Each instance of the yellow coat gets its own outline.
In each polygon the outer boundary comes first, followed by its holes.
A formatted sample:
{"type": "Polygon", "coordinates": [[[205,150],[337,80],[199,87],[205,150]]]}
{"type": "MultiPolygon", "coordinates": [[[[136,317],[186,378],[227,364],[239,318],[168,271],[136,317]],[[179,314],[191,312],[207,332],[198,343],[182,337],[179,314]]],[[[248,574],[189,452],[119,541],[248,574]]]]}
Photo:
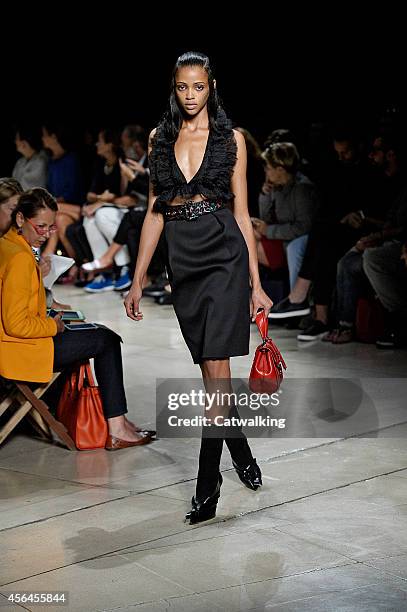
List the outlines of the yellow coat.
{"type": "Polygon", "coordinates": [[[1,306],[0,329],[0,375],[6,378],[31,382],[47,382],[51,379],[53,367],[54,351],[52,336],[56,335],[57,331],[56,321],[46,316],[46,297],[40,271],[30,246],[15,228],[11,228],[6,235],[0,238],[0,294],[1,306]]]}

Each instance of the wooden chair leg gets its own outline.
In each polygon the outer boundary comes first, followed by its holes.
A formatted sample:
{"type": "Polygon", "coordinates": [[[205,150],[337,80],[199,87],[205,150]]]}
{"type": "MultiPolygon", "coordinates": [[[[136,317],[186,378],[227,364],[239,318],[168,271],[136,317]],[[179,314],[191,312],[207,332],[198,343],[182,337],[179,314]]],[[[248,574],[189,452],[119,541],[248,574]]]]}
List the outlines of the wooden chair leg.
{"type": "Polygon", "coordinates": [[[63,425],[53,417],[45,403],[37,397],[27,384],[23,383],[16,383],[17,387],[24,396],[30,403],[33,408],[35,408],[50,428],[50,429],[54,431],[60,439],[66,445],[69,450],[77,450],[75,445],[72,439],[63,425]]]}
{"type": "Polygon", "coordinates": [[[51,430],[49,426],[45,421],[41,415],[33,408],[27,413],[27,418],[30,422],[31,425],[36,432],[43,438],[49,440],[53,439],[51,430]]]}
{"type": "Polygon", "coordinates": [[[14,413],[0,431],[0,444],[2,443],[16,426],[32,408],[30,401],[25,401],[14,413]]]}

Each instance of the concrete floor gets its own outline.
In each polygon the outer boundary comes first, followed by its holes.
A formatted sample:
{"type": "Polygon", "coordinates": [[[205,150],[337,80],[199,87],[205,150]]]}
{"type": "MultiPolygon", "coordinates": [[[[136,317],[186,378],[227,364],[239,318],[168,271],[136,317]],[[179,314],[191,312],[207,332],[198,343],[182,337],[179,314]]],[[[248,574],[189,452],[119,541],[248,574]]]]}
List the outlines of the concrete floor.
{"type": "MultiPolygon", "coordinates": [[[[9,605],[6,595],[11,592],[69,591],[69,611],[121,610],[193,612],[222,611],[394,611],[407,609],[407,432],[406,393],[407,351],[380,352],[373,346],[356,343],[334,347],[319,342],[299,346],[295,332],[280,327],[270,330],[288,363],[287,379],[326,377],[357,380],[369,390],[370,405],[375,414],[375,429],[364,436],[363,421],[357,422],[357,434],[344,437],[252,439],[252,448],[262,469],[264,486],[257,493],[246,489],[238,480],[225,449],[222,460],[224,482],[215,520],[192,527],[182,522],[194,490],[199,440],[160,439],[148,446],[108,453],[103,450],[75,453],[25,435],[16,433],[0,448],[0,610],[58,610],[55,606],[9,605]]],[[[171,306],[162,307],[143,299],[144,321],[136,324],[126,319],[120,296],[111,293],[98,296],[84,294],[80,289],[58,286],[57,298],[85,311],[89,320],[102,321],[124,336],[123,354],[130,415],[141,425],[155,425],[155,377],[198,377],[200,372],[187,351],[171,306]]],[[[232,358],[233,376],[247,376],[258,335],[253,327],[250,356],[232,358]]]]}

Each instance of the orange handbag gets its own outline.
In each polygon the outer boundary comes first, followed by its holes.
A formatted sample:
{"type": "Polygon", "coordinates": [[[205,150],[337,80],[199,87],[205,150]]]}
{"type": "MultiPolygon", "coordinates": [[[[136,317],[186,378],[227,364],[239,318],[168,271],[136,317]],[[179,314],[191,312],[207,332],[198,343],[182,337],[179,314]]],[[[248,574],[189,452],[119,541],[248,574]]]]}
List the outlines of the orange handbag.
{"type": "Polygon", "coordinates": [[[76,446],[80,451],[105,447],[108,431],[107,423],[104,415],[102,401],[99,388],[95,384],[89,360],[78,365],[67,380],[64,386],[57,408],[57,419],[65,425],[76,446]]]}
{"type": "Polygon", "coordinates": [[[262,340],[262,344],[257,347],[255,353],[253,362],[249,378],[249,389],[254,392],[271,394],[278,390],[283,379],[283,368],[286,369],[286,364],[279,350],[271,338],[268,337],[268,319],[263,308],[256,316],[256,321],[262,340]]]}

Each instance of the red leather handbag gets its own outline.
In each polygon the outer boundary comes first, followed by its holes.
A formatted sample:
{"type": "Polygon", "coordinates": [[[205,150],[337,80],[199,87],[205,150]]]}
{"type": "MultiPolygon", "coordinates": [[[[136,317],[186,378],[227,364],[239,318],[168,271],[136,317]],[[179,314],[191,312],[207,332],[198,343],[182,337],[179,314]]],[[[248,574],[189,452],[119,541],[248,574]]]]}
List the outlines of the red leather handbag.
{"type": "Polygon", "coordinates": [[[57,408],[57,419],[65,425],[76,446],[80,451],[105,447],[108,431],[107,423],[104,415],[102,401],[99,389],[95,384],[89,360],[78,365],[66,382],[63,389],[57,408]]]}
{"type": "Polygon", "coordinates": [[[286,364],[279,350],[271,338],[268,337],[268,319],[265,315],[265,311],[261,310],[256,316],[256,323],[263,341],[256,349],[249,379],[249,389],[254,392],[271,394],[278,390],[283,379],[283,368],[286,369],[286,364]]]}

